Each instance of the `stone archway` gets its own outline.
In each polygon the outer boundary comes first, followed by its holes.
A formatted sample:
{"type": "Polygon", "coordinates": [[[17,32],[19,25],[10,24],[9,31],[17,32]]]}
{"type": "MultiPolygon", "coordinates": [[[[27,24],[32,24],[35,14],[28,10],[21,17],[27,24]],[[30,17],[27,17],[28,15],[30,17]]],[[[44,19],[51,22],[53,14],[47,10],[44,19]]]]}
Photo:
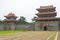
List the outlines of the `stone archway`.
{"type": "Polygon", "coordinates": [[[48,29],[48,27],[46,26],[44,26],[44,31],[47,31],[48,29]]]}

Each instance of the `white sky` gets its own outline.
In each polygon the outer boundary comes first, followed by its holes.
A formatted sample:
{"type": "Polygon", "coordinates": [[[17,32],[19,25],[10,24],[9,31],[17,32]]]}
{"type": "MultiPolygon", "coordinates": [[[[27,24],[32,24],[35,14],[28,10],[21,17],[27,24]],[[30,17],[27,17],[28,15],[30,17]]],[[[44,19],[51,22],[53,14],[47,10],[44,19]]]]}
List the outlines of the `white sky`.
{"type": "Polygon", "coordinates": [[[41,6],[48,5],[52,5],[53,3],[53,6],[56,6],[57,11],[56,9],[57,13],[57,17],[60,17],[60,1],[58,0],[0,0],[0,19],[3,20],[5,15],[6,15],[11,12],[15,13],[17,17],[18,15],[18,17],[22,16],[26,17],[27,21],[30,22],[31,22],[31,19],[35,16],[37,16],[35,14],[37,13],[36,8],[39,8],[41,6]]]}

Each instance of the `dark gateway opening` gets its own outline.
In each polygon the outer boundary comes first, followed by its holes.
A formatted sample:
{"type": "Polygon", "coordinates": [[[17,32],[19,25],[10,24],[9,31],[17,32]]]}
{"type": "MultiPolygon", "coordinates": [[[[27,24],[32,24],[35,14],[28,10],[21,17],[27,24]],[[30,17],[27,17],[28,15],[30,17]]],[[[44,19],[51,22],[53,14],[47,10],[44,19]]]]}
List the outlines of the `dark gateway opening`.
{"type": "Polygon", "coordinates": [[[48,30],[47,26],[44,26],[44,31],[47,31],[48,30]]]}

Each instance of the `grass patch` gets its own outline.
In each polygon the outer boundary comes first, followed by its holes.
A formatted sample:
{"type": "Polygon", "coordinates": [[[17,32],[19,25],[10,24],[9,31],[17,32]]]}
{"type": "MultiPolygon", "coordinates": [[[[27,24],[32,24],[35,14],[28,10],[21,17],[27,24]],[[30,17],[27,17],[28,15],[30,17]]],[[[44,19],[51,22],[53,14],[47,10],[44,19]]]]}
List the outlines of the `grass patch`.
{"type": "Polygon", "coordinates": [[[2,30],[1,29],[0,34],[7,34],[19,32],[26,32],[26,30],[2,30]]]}

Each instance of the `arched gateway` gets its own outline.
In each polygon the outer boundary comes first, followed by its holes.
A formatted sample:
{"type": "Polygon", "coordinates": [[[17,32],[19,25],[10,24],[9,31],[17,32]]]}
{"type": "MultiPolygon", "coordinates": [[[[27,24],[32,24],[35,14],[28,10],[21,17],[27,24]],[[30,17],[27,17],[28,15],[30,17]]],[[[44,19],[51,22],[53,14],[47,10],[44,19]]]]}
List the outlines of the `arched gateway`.
{"type": "Polygon", "coordinates": [[[47,31],[48,29],[48,27],[46,26],[44,26],[44,31],[47,31]]]}
{"type": "Polygon", "coordinates": [[[48,30],[48,25],[49,24],[45,23],[43,25],[43,30],[46,31],[48,30]]]}

